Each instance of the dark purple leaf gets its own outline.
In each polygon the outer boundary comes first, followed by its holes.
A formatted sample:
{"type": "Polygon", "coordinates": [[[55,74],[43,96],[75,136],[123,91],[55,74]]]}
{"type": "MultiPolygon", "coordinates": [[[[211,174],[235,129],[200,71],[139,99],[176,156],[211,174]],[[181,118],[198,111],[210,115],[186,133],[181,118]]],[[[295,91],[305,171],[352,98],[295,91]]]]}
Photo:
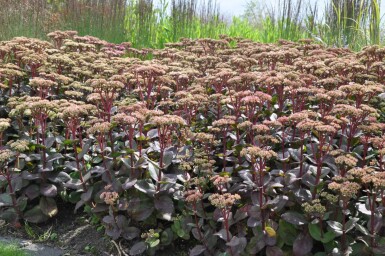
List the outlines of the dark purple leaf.
{"type": "Polygon", "coordinates": [[[87,191],[87,192],[82,193],[81,195],[81,199],[86,202],[90,200],[92,196],[93,188],[94,187],[89,187],[87,191]]]}
{"type": "Polygon", "coordinates": [[[246,209],[248,208],[246,207],[241,207],[243,208],[238,209],[235,214],[234,216],[235,222],[237,222],[246,218],[247,218],[248,215],[246,209]]]}
{"type": "Polygon", "coordinates": [[[125,198],[119,198],[117,203],[118,209],[118,210],[123,211],[124,211],[128,209],[128,200],[125,198]]]}
{"type": "Polygon", "coordinates": [[[35,184],[32,184],[28,186],[25,190],[25,195],[31,200],[32,200],[39,196],[40,194],[40,190],[39,186],[35,184]]]}
{"type": "Polygon", "coordinates": [[[302,176],[302,183],[308,187],[314,187],[316,182],[316,178],[310,173],[307,173],[302,176]]]}
{"type": "Polygon", "coordinates": [[[47,197],[41,197],[40,199],[39,206],[42,212],[46,215],[50,217],[51,217],[55,216],[58,212],[58,208],[57,207],[56,202],[53,198],[47,197]]]}
{"type": "MultiPolygon", "coordinates": [[[[226,229],[222,229],[216,233],[213,234],[216,235],[220,237],[222,239],[226,241],[228,240],[227,233],[226,229]]],[[[228,233],[229,237],[230,240],[232,237],[231,232],[230,234],[230,230],[228,233]]]]}
{"type": "Polygon", "coordinates": [[[105,231],[106,235],[110,236],[113,240],[117,240],[120,237],[122,230],[117,227],[116,225],[114,225],[106,227],[105,231]]]}
{"type": "Polygon", "coordinates": [[[85,204],[85,201],[81,200],[77,202],[74,209],[74,213],[76,214],[77,210],[85,204]]]}
{"type": "Polygon", "coordinates": [[[206,249],[203,245],[197,245],[191,250],[190,251],[189,255],[192,256],[197,256],[203,253],[206,249]]]}
{"type": "Polygon", "coordinates": [[[133,256],[136,255],[142,254],[147,248],[147,246],[145,242],[142,241],[137,243],[132,246],[129,252],[129,254],[133,256]]]}
{"type": "Polygon", "coordinates": [[[103,217],[102,221],[107,224],[111,224],[115,223],[115,221],[114,217],[110,215],[107,215],[103,217]]]}
{"type": "Polygon", "coordinates": [[[266,249],[266,256],[284,256],[284,253],[283,252],[279,247],[275,246],[268,246],[266,249]]]}
{"type": "Polygon", "coordinates": [[[174,212],[174,204],[172,200],[169,196],[163,195],[165,196],[160,196],[159,198],[155,198],[154,203],[155,208],[157,209],[161,217],[162,218],[170,221],[174,212]]]}
{"type": "Polygon", "coordinates": [[[288,201],[288,197],[283,195],[278,195],[273,199],[269,200],[266,205],[267,206],[269,206],[274,212],[278,212],[279,211],[285,206],[287,201],[288,201]]]}
{"type": "Polygon", "coordinates": [[[265,244],[264,240],[260,237],[259,237],[253,236],[255,237],[252,237],[246,247],[246,252],[250,255],[255,255],[261,251],[265,246],[265,244]]]}
{"type": "Polygon", "coordinates": [[[123,229],[122,236],[124,239],[131,240],[137,237],[139,237],[139,236],[141,233],[140,229],[139,229],[135,227],[127,227],[123,229]]]}
{"type": "Polygon", "coordinates": [[[234,247],[239,245],[240,243],[240,238],[236,237],[238,236],[233,236],[229,243],[228,241],[226,244],[226,245],[230,247],[234,247]]]}
{"type": "Polygon", "coordinates": [[[55,141],[55,137],[52,136],[45,139],[45,147],[47,148],[51,148],[53,144],[55,141]]]}
{"type": "Polygon", "coordinates": [[[313,247],[313,240],[307,231],[300,233],[296,239],[295,240],[293,246],[293,254],[297,256],[302,256],[306,255],[311,252],[311,251],[313,247]]]}
{"type": "Polygon", "coordinates": [[[41,177],[39,173],[31,173],[27,171],[22,171],[22,178],[28,180],[36,180],[41,178],[41,177]]]}
{"type": "Polygon", "coordinates": [[[154,196],[155,192],[155,185],[148,180],[138,180],[134,186],[136,189],[150,196],[154,196]]]}
{"type": "Polygon", "coordinates": [[[261,220],[258,219],[253,217],[249,217],[247,221],[247,226],[250,227],[255,227],[261,224],[261,220]]]}
{"type": "Polygon", "coordinates": [[[78,188],[79,190],[82,186],[82,184],[80,180],[78,179],[72,179],[68,181],[64,184],[64,188],[65,187],[77,190],[78,188]]]}
{"type": "Polygon", "coordinates": [[[136,184],[137,180],[138,179],[133,179],[129,178],[124,182],[126,183],[122,184],[122,188],[125,190],[127,190],[134,186],[136,184]]]}
{"type": "Polygon", "coordinates": [[[156,165],[150,161],[148,163],[148,170],[151,177],[154,181],[158,181],[159,170],[159,166],[157,165],[156,165]]]}
{"type": "Polygon", "coordinates": [[[58,153],[53,153],[55,154],[50,155],[47,159],[48,162],[52,162],[57,160],[60,159],[64,158],[62,154],[58,153]]]}
{"type": "Polygon", "coordinates": [[[47,197],[55,197],[57,194],[57,187],[55,185],[51,184],[43,184],[45,185],[41,185],[40,191],[42,195],[46,196],[47,197]]]}
{"type": "Polygon", "coordinates": [[[64,183],[71,179],[71,177],[65,172],[62,171],[58,173],[53,173],[48,177],[49,178],[47,179],[53,183],[64,183]]]}
{"type": "Polygon", "coordinates": [[[92,139],[88,139],[83,145],[82,151],[79,153],[78,157],[79,159],[83,158],[83,157],[88,151],[91,145],[93,140],[92,139]]]}
{"type": "Polygon", "coordinates": [[[197,239],[199,242],[201,239],[201,238],[199,234],[199,232],[197,228],[192,228],[192,230],[191,231],[195,239],[197,239]]]}
{"type": "Polygon", "coordinates": [[[158,137],[158,129],[152,129],[147,132],[147,137],[149,137],[151,139],[158,137]]]}
{"type": "Polygon", "coordinates": [[[154,208],[152,204],[152,201],[148,199],[134,198],[129,201],[128,207],[127,211],[132,218],[137,221],[142,221],[146,219],[151,215],[154,210],[154,208]]]}
{"type": "MultiPolygon", "coordinates": [[[[14,191],[18,191],[23,188],[26,184],[23,184],[23,178],[21,176],[17,175],[18,176],[14,177],[13,178],[11,181],[12,186],[14,191]]],[[[27,183],[28,185],[28,182],[27,183]]]]}
{"type": "Polygon", "coordinates": [[[117,225],[120,229],[124,229],[127,225],[128,227],[129,222],[125,216],[120,214],[121,215],[116,216],[115,219],[117,225]]]}
{"type": "Polygon", "coordinates": [[[165,168],[169,166],[172,162],[174,154],[172,151],[166,151],[165,153],[164,151],[163,160],[163,167],[165,168]]]}
{"type": "Polygon", "coordinates": [[[294,225],[303,225],[308,223],[305,217],[299,213],[297,212],[290,211],[281,215],[282,218],[289,223],[293,224],[294,225]]]}

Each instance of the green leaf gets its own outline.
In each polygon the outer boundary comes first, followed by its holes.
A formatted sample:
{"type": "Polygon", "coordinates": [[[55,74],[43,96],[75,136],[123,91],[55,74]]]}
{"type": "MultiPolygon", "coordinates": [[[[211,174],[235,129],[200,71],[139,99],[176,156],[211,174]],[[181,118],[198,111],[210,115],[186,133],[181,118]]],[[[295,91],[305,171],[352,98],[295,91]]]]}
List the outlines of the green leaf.
{"type": "Polygon", "coordinates": [[[28,202],[28,198],[26,196],[22,196],[18,198],[17,201],[17,206],[18,206],[20,211],[24,211],[26,207],[28,202]]]}
{"type": "Polygon", "coordinates": [[[151,238],[147,240],[147,242],[151,248],[156,247],[160,242],[160,240],[156,238],[151,238]]]}
{"type": "Polygon", "coordinates": [[[118,152],[113,152],[115,153],[111,153],[110,156],[110,157],[115,158],[116,158],[122,155],[122,153],[118,152]]]}
{"type": "Polygon", "coordinates": [[[6,209],[7,210],[1,212],[0,215],[0,219],[2,219],[9,223],[11,223],[17,220],[17,214],[14,208],[10,208],[6,209]]]}
{"type": "Polygon", "coordinates": [[[289,223],[282,219],[280,219],[279,223],[278,234],[278,238],[280,239],[286,244],[290,246],[292,246],[296,237],[297,237],[299,232],[298,231],[296,228],[296,226],[290,223],[289,223]]]}
{"type": "Polygon", "coordinates": [[[38,205],[25,212],[23,216],[26,221],[33,223],[40,223],[48,220],[48,216],[43,213],[39,205],[38,205]]]}
{"type": "Polygon", "coordinates": [[[0,207],[8,206],[12,206],[12,197],[7,193],[3,193],[5,194],[0,194],[0,207]]]}
{"type": "Polygon", "coordinates": [[[161,239],[160,237],[162,245],[168,245],[172,243],[173,239],[173,233],[171,229],[169,228],[168,228],[162,232],[161,235],[161,239]]]}
{"type": "Polygon", "coordinates": [[[75,142],[76,144],[78,140],[75,140],[67,139],[65,140],[61,143],[65,146],[70,146],[74,144],[75,142]]]}
{"type": "Polygon", "coordinates": [[[320,224],[309,224],[308,226],[309,232],[313,239],[314,239],[323,243],[327,243],[333,240],[336,236],[333,232],[329,231],[325,232],[322,234],[322,231],[319,225],[320,224]]]}
{"type": "Polygon", "coordinates": [[[310,234],[313,238],[314,239],[318,241],[321,241],[321,230],[318,224],[309,224],[308,227],[310,234]]]}
{"type": "Polygon", "coordinates": [[[80,201],[81,197],[81,194],[83,193],[74,191],[70,193],[68,198],[70,202],[75,204],[76,203],[79,201],[80,201]]]}

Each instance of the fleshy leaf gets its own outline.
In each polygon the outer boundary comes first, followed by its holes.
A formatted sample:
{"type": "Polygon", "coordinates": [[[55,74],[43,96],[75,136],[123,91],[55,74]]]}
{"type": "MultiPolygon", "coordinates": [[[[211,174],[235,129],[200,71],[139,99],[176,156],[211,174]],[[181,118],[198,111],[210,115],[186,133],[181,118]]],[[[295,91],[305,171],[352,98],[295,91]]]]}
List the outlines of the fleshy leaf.
{"type": "Polygon", "coordinates": [[[42,212],[46,215],[50,217],[51,217],[55,216],[58,212],[57,206],[55,201],[53,198],[45,197],[41,197],[40,199],[39,206],[42,212]]]}
{"type": "Polygon", "coordinates": [[[281,215],[282,218],[286,221],[294,225],[303,225],[308,223],[304,216],[297,212],[290,211],[281,215]]]}
{"type": "Polygon", "coordinates": [[[129,254],[133,256],[136,255],[142,254],[147,248],[147,246],[145,242],[142,241],[137,243],[132,246],[129,252],[129,254]]]}

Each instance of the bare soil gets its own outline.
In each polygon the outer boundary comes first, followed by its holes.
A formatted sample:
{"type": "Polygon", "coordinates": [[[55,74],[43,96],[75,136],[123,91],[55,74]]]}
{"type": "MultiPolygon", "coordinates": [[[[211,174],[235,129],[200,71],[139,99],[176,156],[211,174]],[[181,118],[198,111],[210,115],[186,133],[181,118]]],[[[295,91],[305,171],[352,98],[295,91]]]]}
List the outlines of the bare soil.
{"type": "Polygon", "coordinates": [[[39,225],[32,224],[24,225],[20,228],[15,228],[9,225],[3,225],[0,229],[0,236],[9,239],[15,238],[16,239],[31,240],[32,243],[41,244],[62,249],[64,251],[63,256],[85,256],[98,255],[102,256],[117,255],[113,252],[114,248],[113,245],[108,238],[104,235],[104,231],[97,231],[97,227],[90,224],[88,218],[85,214],[79,212],[75,214],[73,205],[65,203],[58,203],[58,216],[47,222],[39,225]],[[31,235],[31,232],[27,232],[28,226],[34,235],[31,235]]]}

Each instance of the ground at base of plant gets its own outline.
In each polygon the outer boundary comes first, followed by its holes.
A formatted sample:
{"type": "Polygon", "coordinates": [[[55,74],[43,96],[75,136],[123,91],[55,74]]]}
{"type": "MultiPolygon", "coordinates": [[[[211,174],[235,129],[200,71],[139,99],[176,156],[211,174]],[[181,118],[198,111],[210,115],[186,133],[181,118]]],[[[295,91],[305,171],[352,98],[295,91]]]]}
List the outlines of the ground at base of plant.
{"type": "Polygon", "coordinates": [[[102,256],[109,255],[113,255],[113,246],[109,239],[104,236],[104,231],[97,231],[97,227],[91,225],[85,215],[81,213],[74,214],[72,205],[67,204],[63,204],[57,217],[49,221],[38,226],[33,224],[23,224],[21,228],[15,228],[9,225],[6,225],[0,228],[0,235],[8,238],[27,239],[37,243],[62,249],[65,253],[62,255],[70,256],[74,255],[79,256],[98,255],[102,256]]]}
{"type": "MultiPolygon", "coordinates": [[[[5,237],[9,239],[19,239],[31,241],[31,242],[63,250],[63,256],[113,256],[123,252],[127,253],[133,245],[128,241],[116,242],[117,248],[104,233],[104,229],[98,231],[98,226],[90,223],[90,218],[79,210],[75,215],[73,205],[65,203],[58,204],[59,209],[59,213],[54,219],[38,225],[25,223],[20,228],[16,228],[9,225],[0,226],[0,237],[5,237]]],[[[180,239],[175,245],[161,251],[157,252],[156,256],[169,256],[171,251],[173,256],[187,256],[189,251],[196,244],[192,244],[190,240],[186,240],[180,239]]],[[[28,254],[23,254],[19,250],[20,254],[8,254],[11,256],[28,256],[28,254]]],[[[2,254],[2,245],[0,242],[0,256],[8,256],[7,254],[2,254]]],[[[17,245],[15,244],[11,247],[16,253],[17,245]]]]}

